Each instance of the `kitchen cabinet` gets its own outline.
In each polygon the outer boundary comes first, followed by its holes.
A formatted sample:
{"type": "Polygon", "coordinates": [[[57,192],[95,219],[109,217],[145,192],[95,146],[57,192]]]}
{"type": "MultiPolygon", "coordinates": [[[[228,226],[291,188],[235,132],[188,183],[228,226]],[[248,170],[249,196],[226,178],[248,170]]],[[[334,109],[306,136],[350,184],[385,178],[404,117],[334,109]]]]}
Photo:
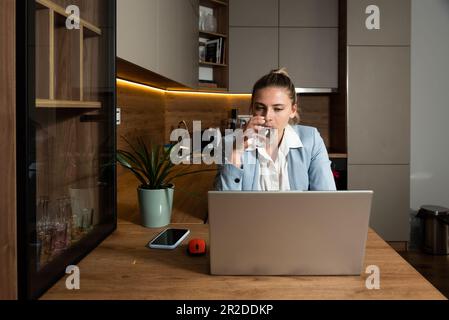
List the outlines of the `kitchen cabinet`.
{"type": "Polygon", "coordinates": [[[350,91],[348,98],[348,148],[350,164],[409,164],[410,156],[410,49],[406,47],[348,47],[348,80],[350,91]]]}
{"type": "Polygon", "coordinates": [[[159,72],[158,59],[158,48],[157,44],[158,40],[158,14],[157,7],[159,0],[117,0],[117,53],[118,57],[155,72],[159,72]]]}
{"type": "Polygon", "coordinates": [[[278,67],[278,28],[262,28],[230,27],[229,36],[230,43],[229,50],[229,72],[230,92],[236,92],[247,93],[251,92],[255,81],[271,70],[278,67]]]}
{"type": "Polygon", "coordinates": [[[273,65],[273,68],[286,67],[296,87],[338,89],[338,67],[339,45],[338,26],[339,0],[324,0],[314,1],[310,0],[248,1],[230,1],[229,7],[230,13],[230,91],[235,92],[250,92],[250,85],[258,79],[257,75],[262,75],[268,72],[268,67],[273,65]],[[276,41],[272,35],[273,31],[277,32],[276,41]],[[261,62],[254,62],[261,56],[263,57],[261,62]],[[257,41],[257,47],[250,48],[257,41]],[[253,30],[243,29],[243,26],[253,30]],[[255,38],[250,38],[254,34],[255,38]],[[261,45],[265,42],[265,46],[261,45]]]}
{"type": "Polygon", "coordinates": [[[280,28],[279,55],[279,66],[286,67],[296,87],[307,88],[338,88],[338,28],[280,28]]]}
{"type": "Polygon", "coordinates": [[[264,26],[265,27],[278,27],[278,6],[279,8],[278,0],[229,0],[229,25],[232,27],[241,27],[245,26],[258,27],[264,26]]]}
{"type": "Polygon", "coordinates": [[[348,186],[349,190],[373,190],[374,192],[370,222],[370,227],[374,229],[382,238],[388,241],[403,241],[408,238],[409,233],[410,168],[410,165],[349,165],[348,170],[348,186]]]}
{"type": "MultiPolygon", "coordinates": [[[[16,18],[17,30],[9,25],[7,39],[1,38],[2,63],[9,66],[8,76],[11,84],[6,95],[16,97],[10,100],[7,113],[9,118],[16,126],[2,126],[15,152],[14,163],[15,170],[11,170],[3,177],[15,188],[3,194],[9,206],[3,213],[1,234],[3,234],[3,219],[8,218],[7,236],[17,240],[5,243],[2,236],[0,247],[9,249],[0,251],[1,261],[8,261],[6,268],[9,278],[4,288],[3,283],[5,275],[1,273],[0,297],[36,299],[66,272],[66,267],[77,263],[116,228],[115,123],[116,112],[115,77],[115,27],[116,11],[115,0],[56,0],[16,1],[8,0],[9,4],[15,4],[14,9],[9,8],[8,14],[16,18]],[[79,26],[66,11],[68,5],[76,6],[80,14],[79,26]],[[3,51],[11,46],[11,42],[15,43],[15,55],[4,56],[3,51]]],[[[12,160],[2,155],[1,162],[12,160]]]]}
{"type": "Polygon", "coordinates": [[[118,0],[117,25],[117,53],[118,57],[186,86],[197,87],[198,76],[198,0],[118,0]]]}
{"type": "Polygon", "coordinates": [[[348,26],[348,32],[347,37],[348,45],[398,45],[409,46],[411,34],[411,0],[397,0],[393,1],[389,0],[347,0],[348,26]],[[375,5],[379,10],[379,29],[367,29],[366,22],[374,12],[366,9],[371,5],[375,5]]]}
{"type": "Polygon", "coordinates": [[[338,12],[339,4],[339,0],[279,0],[279,27],[338,27],[339,25],[338,12]]]}
{"type": "Polygon", "coordinates": [[[409,171],[410,159],[410,17],[410,0],[384,1],[347,0],[347,61],[348,145],[348,166],[349,187],[367,189],[374,187],[375,195],[372,214],[372,226],[386,241],[408,241],[410,177],[409,171]],[[379,9],[379,29],[368,30],[365,23],[372,13],[365,13],[368,5],[375,5],[374,10],[379,9]]]}
{"type": "Polygon", "coordinates": [[[198,29],[199,25],[198,20],[198,0],[159,0],[158,13],[158,33],[159,31],[157,46],[159,48],[158,57],[158,73],[170,79],[190,87],[197,87],[198,83],[198,29]]]}

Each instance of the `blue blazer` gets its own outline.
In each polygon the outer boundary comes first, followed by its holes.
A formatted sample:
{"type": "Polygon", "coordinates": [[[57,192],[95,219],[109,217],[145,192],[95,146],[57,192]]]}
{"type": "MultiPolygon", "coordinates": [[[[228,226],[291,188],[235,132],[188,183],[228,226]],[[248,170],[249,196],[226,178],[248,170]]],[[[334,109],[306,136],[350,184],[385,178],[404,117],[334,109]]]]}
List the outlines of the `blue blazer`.
{"type": "MultiPolygon", "coordinates": [[[[331,169],[331,163],[324,142],[317,129],[309,126],[296,125],[292,127],[299,136],[303,146],[298,148],[290,148],[288,155],[288,167],[290,190],[308,191],[331,191],[336,190],[335,181],[331,169]]],[[[219,165],[217,175],[215,179],[215,189],[221,191],[239,190],[246,191],[256,191],[258,185],[256,180],[259,175],[259,161],[256,155],[252,152],[245,151],[243,154],[242,164],[241,168],[228,164],[219,165]]]]}

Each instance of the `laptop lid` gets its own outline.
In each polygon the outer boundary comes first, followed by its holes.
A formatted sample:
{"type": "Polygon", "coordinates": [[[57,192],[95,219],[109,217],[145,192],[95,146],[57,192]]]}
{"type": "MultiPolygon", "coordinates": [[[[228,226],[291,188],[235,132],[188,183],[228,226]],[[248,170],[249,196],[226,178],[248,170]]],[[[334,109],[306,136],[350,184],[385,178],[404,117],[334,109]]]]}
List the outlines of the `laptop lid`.
{"type": "Polygon", "coordinates": [[[297,192],[299,191],[275,192],[210,191],[208,195],[210,234],[210,266],[212,274],[221,275],[360,275],[362,271],[373,191],[365,191],[297,192]]]}

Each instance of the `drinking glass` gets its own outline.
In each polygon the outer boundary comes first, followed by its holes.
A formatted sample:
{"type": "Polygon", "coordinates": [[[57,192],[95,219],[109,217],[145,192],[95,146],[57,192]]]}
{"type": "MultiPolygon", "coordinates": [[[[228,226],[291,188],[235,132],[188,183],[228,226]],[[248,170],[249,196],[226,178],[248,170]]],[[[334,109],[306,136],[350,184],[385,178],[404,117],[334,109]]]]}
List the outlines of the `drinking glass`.
{"type": "Polygon", "coordinates": [[[83,208],[82,211],[82,227],[83,233],[87,234],[87,233],[91,231],[93,227],[93,213],[94,209],[92,208],[83,208]]]}
{"type": "Polygon", "coordinates": [[[50,261],[51,257],[52,247],[51,249],[52,239],[52,233],[53,235],[52,225],[49,213],[49,209],[50,201],[48,196],[40,196],[38,202],[38,216],[36,228],[37,238],[40,244],[40,258],[39,256],[40,264],[40,268],[46,264],[50,261]]]}
{"type": "Polygon", "coordinates": [[[52,242],[52,255],[56,256],[60,254],[67,249],[70,244],[71,233],[70,232],[71,221],[70,204],[67,197],[64,197],[57,200],[58,202],[58,211],[54,223],[52,242]]]}

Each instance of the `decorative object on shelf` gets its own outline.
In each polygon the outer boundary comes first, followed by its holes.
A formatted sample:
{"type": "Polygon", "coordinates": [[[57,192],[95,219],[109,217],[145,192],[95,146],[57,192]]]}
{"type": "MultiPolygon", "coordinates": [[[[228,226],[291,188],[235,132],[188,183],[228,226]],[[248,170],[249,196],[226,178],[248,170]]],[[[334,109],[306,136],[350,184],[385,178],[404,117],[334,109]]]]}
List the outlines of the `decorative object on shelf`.
{"type": "Polygon", "coordinates": [[[209,169],[189,171],[176,165],[172,162],[170,157],[174,144],[168,146],[148,144],[141,137],[137,138],[136,143],[132,143],[124,137],[123,138],[132,151],[121,150],[117,150],[117,160],[120,165],[129,170],[134,174],[141,184],[137,189],[142,225],[149,228],[158,228],[170,224],[173,204],[174,186],[173,181],[177,178],[186,175],[209,171],[215,171],[215,169],[209,169]]]}
{"type": "Polygon", "coordinates": [[[213,14],[209,13],[207,13],[205,19],[205,30],[203,31],[212,32],[217,32],[217,20],[215,16],[213,14]]]}
{"type": "MultiPolygon", "coordinates": [[[[71,186],[69,189],[70,197],[71,209],[76,218],[78,228],[82,228],[83,209],[88,208],[94,208],[98,207],[99,191],[99,186],[92,186],[71,186]]],[[[98,214],[96,215],[94,214],[92,218],[92,225],[94,226],[100,223],[100,218],[98,214]]]]}
{"type": "Polygon", "coordinates": [[[205,16],[206,14],[203,9],[202,11],[200,6],[199,15],[199,30],[201,31],[205,31],[206,27],[205,29],[205,16]]]}
{"type": "Polygon", "coordinates": [[[199,71],[199,89],[213,92],[218,90],[223,91],[228,91],[228,71],[227,60],[228,50],[227,46],[228,28],[228,17],[229,13],[228,6],[228,1],[208,0],[199,0],[199,28],[200,48],[199,71]],[[214,87],[207,85],[203,85],[202,79],[215,83],[214,87]],[[203,75],[211,73],[214,76],[206,78],[203,75]],[[203,56],[202,42],[206,42],[203,56]]]}
{"type": "Polygon", "coordinates": [[[199,30],[205,32],[217,32],[217,20],[215,16],[214,15],[214,10],[211,8],[203,6],[199,6],[199,30]]]}

